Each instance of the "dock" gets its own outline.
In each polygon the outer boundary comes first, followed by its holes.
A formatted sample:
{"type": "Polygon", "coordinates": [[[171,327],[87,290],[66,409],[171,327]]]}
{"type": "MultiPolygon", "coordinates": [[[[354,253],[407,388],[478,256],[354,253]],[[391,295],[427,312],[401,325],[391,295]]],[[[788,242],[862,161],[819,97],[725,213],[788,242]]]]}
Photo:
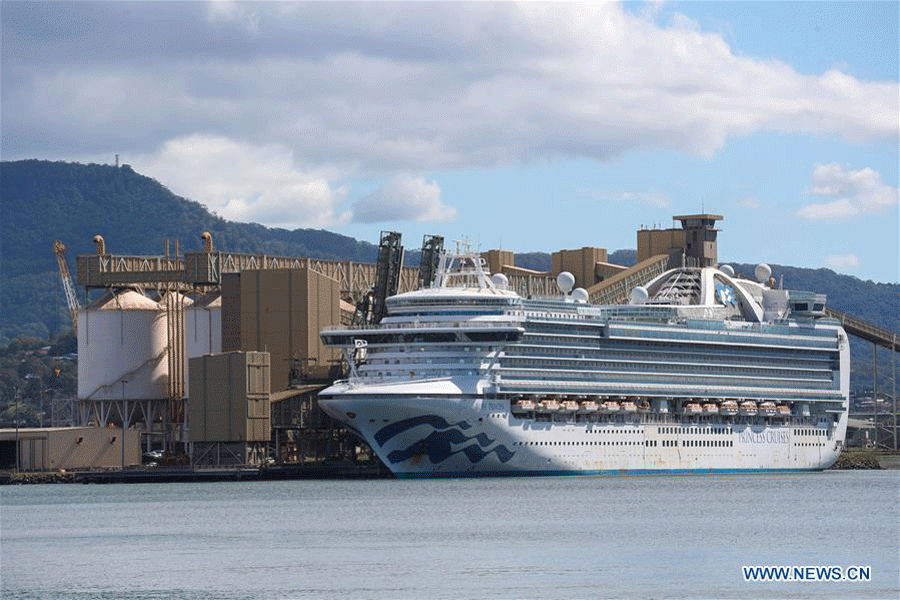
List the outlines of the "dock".
{"type": "Polygon", "coordinates": [[[326,480],[377,479],[392,478],[391,472],[377,462],[355,463],[347,461],[325,462],[318,463],[228,467],[202,468],[187,466],[141,467],[121,469],[103,469],[60,471],[18,472],[0,472],[0,485],[64,483],[101,484],[142,483],[173,483],[196,482],[297,480],[326,480]]]}

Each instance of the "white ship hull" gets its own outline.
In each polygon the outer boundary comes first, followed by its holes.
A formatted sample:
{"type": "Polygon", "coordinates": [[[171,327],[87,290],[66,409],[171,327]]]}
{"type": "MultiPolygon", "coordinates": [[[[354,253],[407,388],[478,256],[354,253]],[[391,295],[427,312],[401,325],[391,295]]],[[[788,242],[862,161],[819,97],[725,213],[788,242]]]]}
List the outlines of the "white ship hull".
{"type": "MultiPolygon", "coordinates": [[[[339,384],[322,393],[319,404],[329,415],[356,431],[371,447],[385,465],[398,477],[609,474],[616,473],[797,471],[826,469],[837,460],[844,434],[831,427],[782,423],[736,423],[710,416],[691,424],[660,415],[552,415],[544,421],[511,413],[509,400],[487,399],[469,395],[429,397],[421,392],[429,385],[424,382],[417,385],[416,398],[403,398],[392,385],[383,397],[373,396],[374,388],[357,394],[339,384]]],[[[445,389],[447,381],[435,386],[445,389]]]]}

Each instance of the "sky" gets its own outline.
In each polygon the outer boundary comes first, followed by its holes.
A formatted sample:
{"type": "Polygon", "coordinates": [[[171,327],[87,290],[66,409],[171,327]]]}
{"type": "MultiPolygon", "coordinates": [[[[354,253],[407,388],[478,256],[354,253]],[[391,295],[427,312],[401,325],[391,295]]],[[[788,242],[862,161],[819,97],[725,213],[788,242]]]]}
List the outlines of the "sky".
{"type": "Polygon", "coordinates": [[[766,262],[832,270],[879,282],[899,281],[898,140],[900,133],[897,2],[731,2],[453,3],[133,2],[0,2],[2,37],[0,155],[4,161],[30,158],[114,164],[115,158],[227,219],[286,228],[321,228],[377,244],[381,230],[401,231],[406,248],[418,248],[425,233],[470,240],[482,248],[532,252],[584,247],[635,248],[638,227],[672,227],[672,216],[705,212],[724,215],[719,236],[719,261],[766,262]]]}

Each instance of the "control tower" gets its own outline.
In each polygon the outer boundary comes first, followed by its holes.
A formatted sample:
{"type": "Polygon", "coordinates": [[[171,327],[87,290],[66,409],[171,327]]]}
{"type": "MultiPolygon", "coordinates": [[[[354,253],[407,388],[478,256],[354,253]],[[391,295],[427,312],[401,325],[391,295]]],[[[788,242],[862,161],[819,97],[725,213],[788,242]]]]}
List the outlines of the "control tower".
{"type": "Polygon", "coordinates": [[[669,254],[676,262],[685,266],[704,267],[717,265],[717,233],[716,222],[724,219],[723,215],[707,214],[701,214],[674,216],[672,221],[681,221],[681,228],[661,229],[642,229],[637,232],[637,262],[642,261],[659,254],[669,254]]]}

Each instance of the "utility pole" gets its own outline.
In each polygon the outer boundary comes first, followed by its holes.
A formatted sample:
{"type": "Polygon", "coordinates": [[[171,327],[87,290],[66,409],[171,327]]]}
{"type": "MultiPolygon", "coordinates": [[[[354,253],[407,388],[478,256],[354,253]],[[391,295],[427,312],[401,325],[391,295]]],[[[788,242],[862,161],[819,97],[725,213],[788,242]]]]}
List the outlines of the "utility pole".
{"type": "Polygon", "coordinates": [[[877,378],[878,369],[877,366],[877,355],[878,347],[876,343],[873,343],[873,404],[874,432],[875,438],[874,442],[876,451],[879,447],[879,433],[878,410],[877,378]]]}
{"type": "Polygon", "coordinates": [[[892,338],[892,351],[891,355],[892,359],[892,389],[893,411],[893,443],[895,453],[898,449],[898,433],[897,410],[896,373],[897,336],[893,333],[892,338]]]}
{"type": "Polygon", "coordinates": [[[15,470],[17,474],[20,469],[20,459],[19,426],[18,403],[19,389],[17,385],[14,389],[14,393],[15,419],[16,434],[15,435],[15,449],[16,461],[15,470]]]}
{"type": "Polygon", "coordinates": [[[125,398],[125,386],[128,381],[123,379],[121,382],[122,386],[122,399],[123,403],[122,407],[123,411],[122,418],[122,428],[121,451],[121,465],[123,472],[126,466],[125,461],[125,439],[128,422],[127,400],[125,398]]]}

